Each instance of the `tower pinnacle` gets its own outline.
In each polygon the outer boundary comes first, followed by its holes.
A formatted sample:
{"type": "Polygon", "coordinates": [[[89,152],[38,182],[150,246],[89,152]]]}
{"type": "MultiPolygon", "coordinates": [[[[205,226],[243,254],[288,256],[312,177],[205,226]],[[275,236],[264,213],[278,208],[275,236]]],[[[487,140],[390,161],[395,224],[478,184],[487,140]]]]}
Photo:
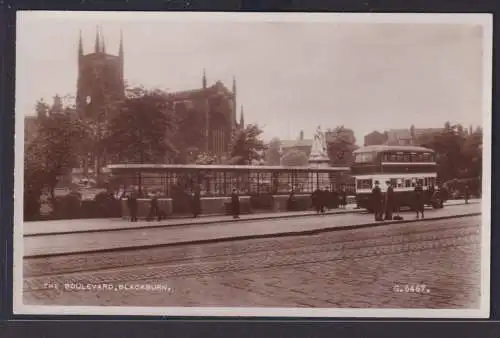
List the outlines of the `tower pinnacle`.
{"type": "Polygon", "coordinates": [[[239,125],[241,129],[244,129],[245,126],[244,121],[244,114],[243,105],[241,105],[240,111],[241,109],[240,116],[240,121],[239,125]]]}
{"type": "Polygon", "coordinates": [[[100,52],[101,48],[100,47],[100,42],[99,29],[99,25],[98,27],[97,25],[96,30],[95,46],[94,49],[95,53],[96,53],[100,52]]]}
{"type": "Polygon", "coordinates": [[[79,34],[79,40],[78,53],[80,57],[83,56],[83,45],[82,36],[82,32],[80,29],[79,34]]]}

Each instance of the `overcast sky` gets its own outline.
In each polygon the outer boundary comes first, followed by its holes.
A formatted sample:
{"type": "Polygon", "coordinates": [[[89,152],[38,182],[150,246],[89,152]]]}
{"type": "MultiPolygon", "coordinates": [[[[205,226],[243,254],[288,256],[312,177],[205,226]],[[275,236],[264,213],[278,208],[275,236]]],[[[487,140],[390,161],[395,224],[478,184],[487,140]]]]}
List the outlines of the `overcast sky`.
{"type": "Polygon", "coordinates": [[[374,129],[382,131],[391,128],[409,128],[412,123],[418,128],[441,126],[447,121],[478,125],[482,123],[482,28],[471,24],[455,24],[312,22],[202,21],[169,20],[174,16],[152,17],[138,13],[129,14],[43,13],[23,13],[18,22],[16,76],[16,109],[19,114],[33,114],[36,100],[42,98],[50,102],[54,94],[75,94],[76,88],[78,36],[82,29],[85,53],[92,53],[97,24],[101,26],[108,53],[117,54],[120,32],[124,31],[125,79],[132,84],[164,88],[175,91],[201,87],[202,69],[206,68],[208,84],[221,80],[230,89],[233,75],[237,78],[238,105],[243,104],[246,123],[257,123],[263,127],[266,139],[277,137],[283,139],[296,138],[302,128],[307,138],[312,136],[318,124],[324,129],[342,125],[354,129],[359,145],[363,142],[363,136],[374,129]]]}

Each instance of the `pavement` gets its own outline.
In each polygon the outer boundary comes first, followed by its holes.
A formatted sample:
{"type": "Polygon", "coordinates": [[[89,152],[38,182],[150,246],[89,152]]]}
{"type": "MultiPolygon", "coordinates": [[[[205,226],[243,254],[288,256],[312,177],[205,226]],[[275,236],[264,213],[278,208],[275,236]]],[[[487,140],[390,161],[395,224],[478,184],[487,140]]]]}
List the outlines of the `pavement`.
{"type": "MultiPolygon", "coordinates": [[[[161,222],[152,221],[150,222],[146,221],[130,222],[120,218],[98,219],[80,219],[24,222],[23,227],[23,237],[76,233],[113,231],[133,229],[156,228],[161,227],[182,226],[202,224],[218,224],[226,222],[231,223],[244,221],[261,220],[313,216],[317,216],[316,211],[298,211],[295,212],[259,213],[255,214],[241,215],[239,219],[235,220],[230,216],[204,216],[197,218],[175,218],[159,221],[161,222]]],[[[335,209],[326,211],[325,215],[331,215],[351,213],[366,213],[365,209],[355,209],[355,205],[349,205],[344,209],[335,209]]],[[[464,200],[450,200],[445,203],[446,206],[464,205],[464,200]]],[[[480,203],[480,199],[469,200],[470,204],[480,203]]]]}
{"type": "Polygon", "coordinates": [[[78,233],[52,234],[40,236],[30,236],[24,238],[24,258],[100,252],[108,252],[125,250],[151,248],[161,246],[173,246],[253,239],[271,237],[295,236],[308,234],[312,235],[327,231],[358,228],[372,226],[388,226],[399,223],[414,222],[425,224],[431,220],[435,220],[481,214],[481,203],[471,203],[466,205],[459,205],[426,211],[426,220],[416,221],[414,212],[406,212],[400,213],[406,220],[400,221],[373,222],[373,215],[357,213],[329,215],[318,215],[309,213],[307,218],[302,217],[276,218],[268,219],[248,217],[237,222],[196,223],[181,227],[150,227],[123,229],[103,232],[99,231],[78,233]]]}

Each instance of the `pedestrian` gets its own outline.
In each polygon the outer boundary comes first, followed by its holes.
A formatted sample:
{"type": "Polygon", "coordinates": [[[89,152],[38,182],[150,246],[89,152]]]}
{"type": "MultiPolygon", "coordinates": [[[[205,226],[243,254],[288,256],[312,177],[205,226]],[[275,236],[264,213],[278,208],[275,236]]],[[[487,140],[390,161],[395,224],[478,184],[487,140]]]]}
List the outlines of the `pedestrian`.
{"type": "Polygon", "coordinates": [[[339,194],[335,188],[333,188],[331,194],[332,204],[332,208],[336,209],[339,208],[340,203],[339,202],[339,194]]]}
{"type": "Polygon", "coordinates": [[[319,214],[321,211],[321,191],[318,187],[312,194],[311,196],[312,204],[315,209],[317,214],[319,214]]]}
{"type": "Polygon", "coordinates": [[[385,220],[392,220],[393,218],[393,214],[395,203],[394,194],[394,190],[392,185],[390,181],[386,181],[387,186],[387,190],[385,196],[385,220]]]}
{"type": "Polygon", "coordinates": [[[340,203],[342,208],[345,209],[346,209],[347,201],[347,193],[344,186],[343,188],[342,186],[340,193],[340,203]]]}
{"type": "Polygon", "coordinates": [[[192,207],[193,217],[196,218],[200,215],[201,211],[201,199],[200,194],[198,190],[196,190],[192,195],[192,207]]]}
{"type": "Polygon", "coordinates": [[[470,196],[469,186],[466,183],[465,188],[464,194],[465,204],[468,204],[470,196]]]}
{"type": "Polygon", "coordinates": [[[322,214],[325,213],[326,205],[327,201],[326,190],[320,188],[319,199],[320,207],[320,211],[322,214]]]}
{"type": "Polygon", "coordinates": [[[439,198],[440,208],[443,208],[444,206],[444,201],[447,201],[448,197],[448,192],[445,186],[446,185],[441,184],[439,187],[439,192],[438,190],[439,198]]]}
{"type": "Polygon", "coordinates": [[[292,189],[289,194],[289,196],[287,202],[287,211],[294,211],[295,209],[295,199],[294,192],[292,189]]]}
{"type": "Polygon", "coordinates": [[[240,211],[240,202],[238,194],[236,190],[237,189],[233,189],[231,197],[231,206],[232,214],[234,219],[239,219],[240,211]]]}
{"type": "Polygon", "coordinates": [[[135,191],[132,191],[129,195],[127,199],[127,204],[129,211],[130,217],[130,221],[133,222],[137,222],[137,207],[138,209],[137,197],[135,191]]]}
{"type": "Polygon", "coordinates": [[[424,208],[425,210],[424,201],[424,193],[421,185],[418,181],[415,186],[414,193],[414,205],[416,213],[416,217],[417,219],[421,218],[419,216],[421,215],[423,220],[424,216],[424,208]]]}
{"type": "Polygon", "coordinates": [[[150,210],[148,215],[147,220],[150,221],[155,218],[159,221],[161,220],[161,215],[158,204],[158,198],[156,193],[152,193],[151,196],[150,206],[150,210]]]}
{"type": "Polygon", "coordinates": [[[381,221],[383,220],[382,215],[382,193],[379,185],[379,181],[375,181],[375,185],[373,189],[372,190],[372,203],[375,215],[375,221],[381,221]]]}
{"type": "Polygon", "coordinates": [[[330,191],[329,193],[328,187],[324,187],[321,191],[321,212],[324,213],[329,209],[329,201],[330,191]]]}

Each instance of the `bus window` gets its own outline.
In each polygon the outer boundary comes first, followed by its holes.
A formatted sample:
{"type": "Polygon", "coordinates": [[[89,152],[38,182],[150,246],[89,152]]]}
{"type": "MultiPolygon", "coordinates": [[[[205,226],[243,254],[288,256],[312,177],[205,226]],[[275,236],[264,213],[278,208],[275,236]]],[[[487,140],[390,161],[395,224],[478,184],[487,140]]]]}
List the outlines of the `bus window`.
{"type": "Polygon", "coordinates": [[[425,187],[429,185],[429,180],[426,176],[424,179],[423,187],[424,185],[425,187]]]}
{"type": "Polygon", "coordinates": [[[431,154],[429,153],[426,153],[422,154],[422,161],[425,162],[430,162],[432,161],[431,154]]]}
{"type": "Polygon", "coordinates": [[[357,181],[357,189],[372,189],[372,185],[373,181],[372,179],[361,179],[357,181]]]}
{"type": "Polygon", "coordinates": [[[392,178],[391,177],[390,182],[393,187],[397,187],[397,181],[398,181],[396,178],[392,178]]]}
{"type": "Polygon", "coordinates": [[[404,180],[402,179],[397,179],[396,187],[398,188],[402,188],[403,186],[403,184],[404,180]]]}
{"type": "Polygon", "coordinates": [[[412,187],[412,181],[409,179],[405,179],[405,188],[409,188],[412,187]]]}
{"type": "Polygon", "coordinates": [[[396,154],[396,161],[399,162],[404,162],[404,158],[403,153],[400,152],[396,154]]]}
{"type": "Polygon", "coordinates": [[[424,181],[423,183],[424,180],[423,179],[418,179],[416,180],[417,184],[420,184],[418,185],[423,186],[424,181]]]}
{"type": "Polygon", "coordinates": [[[410,154],[408,153],[404,153],[403,156],[403,162],[407,163],[410,162],[410,154]]]}
{"type": "Polygon", "coordinates": [[[373,162],[374,157],[372,152],[368,153],[362,153],[356,154],[355,159],[355,163],[368,163],[373,162]]]}

